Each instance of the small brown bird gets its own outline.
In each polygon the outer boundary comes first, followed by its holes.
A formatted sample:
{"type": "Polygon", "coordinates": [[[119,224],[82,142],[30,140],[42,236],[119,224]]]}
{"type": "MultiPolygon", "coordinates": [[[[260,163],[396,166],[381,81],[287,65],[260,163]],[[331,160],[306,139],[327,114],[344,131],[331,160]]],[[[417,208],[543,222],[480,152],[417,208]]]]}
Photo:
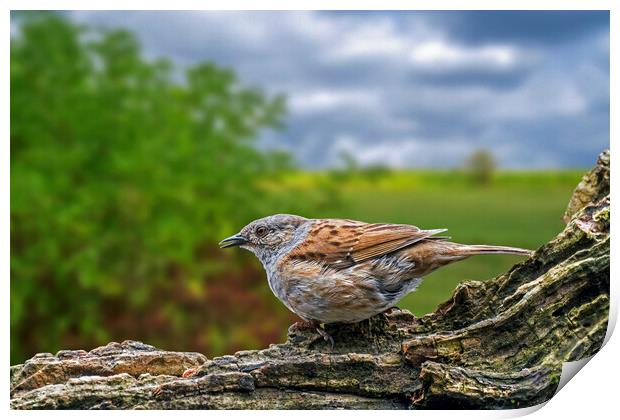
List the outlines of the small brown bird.
{"type": "Polygon", "coordinates": [[[222,248],[238,246],[254,253],[264,266],[271,290],[289,309],[316,328],[326,340],[334,342],[320,326],[321,323],[351,323],[361,321],[387,310],[420,285],[422,277],[443,266],[479,254],[516,254],[529,256],[531,251],[512,247],[481,245],[466,245],[450,242],[448,237],[438,235],[447,229],[423,230],[411,225],[374,223],[337,219],[309,219],[295,215],[279,214],[252,221],[238,233],[220,242],[222,248]]]}

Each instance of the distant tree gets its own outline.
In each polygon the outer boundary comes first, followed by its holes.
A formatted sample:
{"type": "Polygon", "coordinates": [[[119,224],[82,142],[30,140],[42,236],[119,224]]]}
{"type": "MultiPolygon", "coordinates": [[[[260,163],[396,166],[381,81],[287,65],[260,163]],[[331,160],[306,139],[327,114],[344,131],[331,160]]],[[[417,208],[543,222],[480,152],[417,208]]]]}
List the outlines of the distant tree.
{"type": "Polygon", "coordinates": [[[385,164],[376,163],[363,167],[362,172],[363,176],[370,181],[374,182],[389,175],[391,173],[391,169],[385,164]]]}
{"type": "Polygon", "coordinates": [[[351,173],[356,172],[359,168],[359,164],[357,160],[354,155],[350,151],[342,150],[339,154],[339,158],[342,162],[344,166],[344,170],[351,173]]]}
{"type": "Polygon", "coordinates": [[[340,165],[328,171],[329,177],[332,180],[337,183],[350,180],[354,176],[359,173],[359,164],[357,160],[354,155],[350,152],[346,150],[341,150],[338,154],[338,158],[340,161],[340,165]]]}
{"type": "Polygon", "coordinates": [[[474,183],[479,184],[486,184],[490,183],[496,167],[495,160],[491,152],[485,149],[478,149],[471,154],[466,163],[466,169],[470,175],[474,183]]]}

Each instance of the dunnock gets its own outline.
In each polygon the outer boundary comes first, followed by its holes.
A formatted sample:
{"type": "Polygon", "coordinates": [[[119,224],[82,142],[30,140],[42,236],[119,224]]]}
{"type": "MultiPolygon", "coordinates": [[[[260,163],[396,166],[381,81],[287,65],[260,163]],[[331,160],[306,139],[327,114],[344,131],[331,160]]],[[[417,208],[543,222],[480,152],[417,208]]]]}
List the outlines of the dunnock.
{"type": "Polygon", "coordinates": [[[251,222],[238,233],[220,242],[222,248],[238,246],[254,253],[264,266],[271,290],[288,308],[318,330],[327,341],[334,342],[320,326],[321,323],[352,323],[367,319],[392,307],[401,299],[420,285],[422,277],[443,266],[479,254],[509,254],[530,255],[531,251],[512,247],[481,245],[466,245],[450,242],[446,236],[435,236],[447,229],[423,230],[411,225],[372,223],[338,219],[309,219],[294,215],[278,214],[251,222]]]}

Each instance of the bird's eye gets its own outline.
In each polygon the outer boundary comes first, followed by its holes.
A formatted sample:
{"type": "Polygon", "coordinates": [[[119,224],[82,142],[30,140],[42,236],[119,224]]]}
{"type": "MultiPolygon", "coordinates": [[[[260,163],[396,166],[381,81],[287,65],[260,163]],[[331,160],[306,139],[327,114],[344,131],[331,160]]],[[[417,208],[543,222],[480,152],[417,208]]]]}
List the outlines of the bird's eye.
{"type": "Polygon", "coordinates": [[[263,226],[258,226],[260,227],[257,227],[255,232],[258,237],[262,237],[266,235],[267,233],[267,228],[263,226]]]}

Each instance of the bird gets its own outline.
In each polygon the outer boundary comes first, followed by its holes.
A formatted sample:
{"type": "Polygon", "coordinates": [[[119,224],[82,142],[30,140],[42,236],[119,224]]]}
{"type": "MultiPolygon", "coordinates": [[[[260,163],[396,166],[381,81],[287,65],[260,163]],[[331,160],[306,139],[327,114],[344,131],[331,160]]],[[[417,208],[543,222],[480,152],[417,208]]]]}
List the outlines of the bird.
{"type": "Polygon", "coordinates": [[[347,219],[314,219],[288,214],[276,214],[252,221],[234,235],[219,242],[221,248],[238,247],[251,251],[263,265],[271,291],[291,311],[302,319],[302,324],[315,328],[333,348],[334,340],[321,325],[339,323],[356,323],[393,308],[401,299],[413,291],[421,284],[423,277],[439,268],[475,255],[486,254],[513,254],[530,256],[533,251],[514,247],[487,245],[468,245],[451,242],[450,237],[440,235],[448,229],[435,229],[425,230],[408,224],[368,223],[347,219]]]}

